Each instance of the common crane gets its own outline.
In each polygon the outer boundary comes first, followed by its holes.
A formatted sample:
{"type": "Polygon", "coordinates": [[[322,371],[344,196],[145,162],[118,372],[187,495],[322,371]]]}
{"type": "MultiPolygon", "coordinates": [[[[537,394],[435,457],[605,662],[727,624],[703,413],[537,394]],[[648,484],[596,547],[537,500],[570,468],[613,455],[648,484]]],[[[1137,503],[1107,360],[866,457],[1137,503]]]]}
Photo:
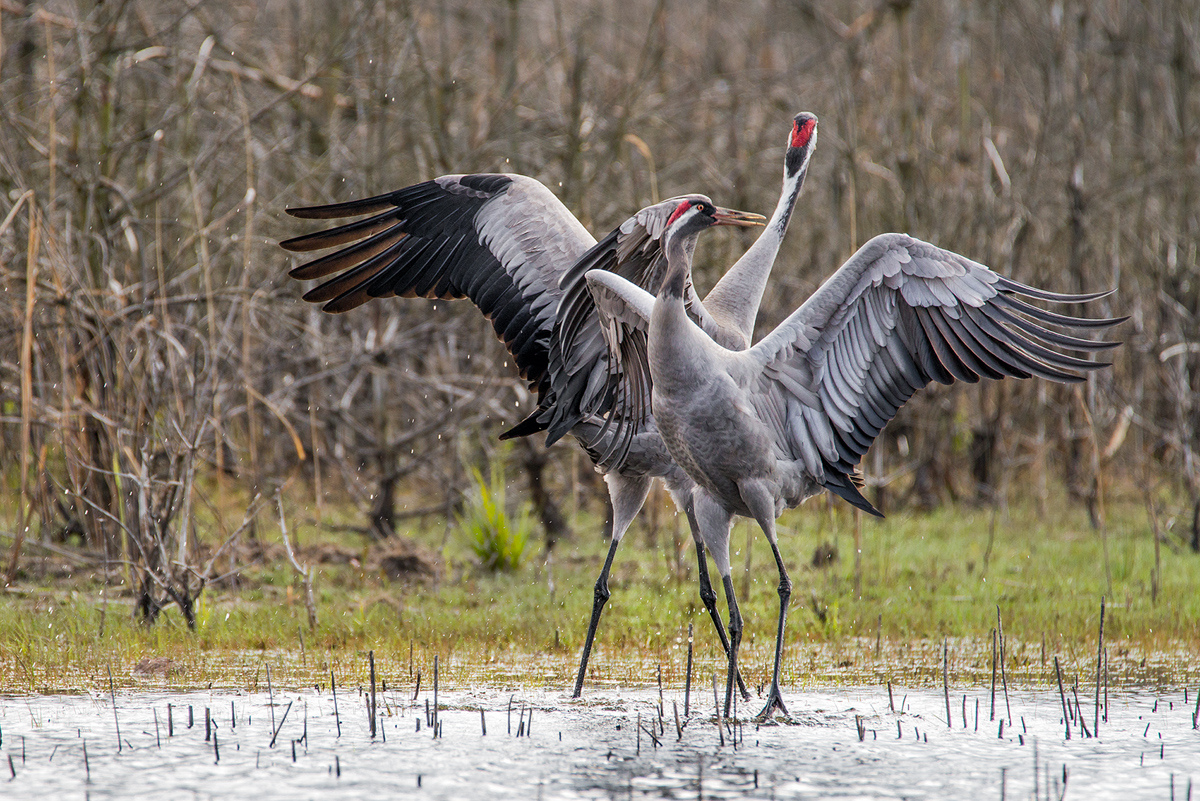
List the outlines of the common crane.
{"type": "MultiPolygon", "coordinates": [[[[660,240],[668,218],[682,200],[712,203],[702,196],[674,199],[643,209],[598,243],[542,183],[521,175],[461,175],[443,177],[377,197],[331,205],[288,209],[288,214],[305,219],[336,219],[370,214],[368,218],[281,242],[287,251],[308,252],[339,246],[346,247],[293,269],[289,275],[302,280],[335,276],[303,295],[305,300],[323,303],[325,312],[346,312],[376,297],[469,298],[484,313],[539,397],[536,410],[502,438],[549,430],[550,441],[570,432],[587,447],[594,461],[612,450],[613,429],[604,416],[614,400],[601,391],[608,371],[607,355],[583,275],[591,269],[610,269],[655,292],[666,267],[660,240]],[[564,319],[570,343],[562,347],[564,319]]],[[[674,501],[685,512],[697,547],[701,596],[725,649],[729,650],[691,506],[692,482],[669,456],[650,418],[628,432],[621,459],[602,465],[612,507],[612,540],[594,591],[594,602],[573,695],[579,696],[601,611],[610,594],[607,581],[618,544],[645,500],[652,478],[663,478],[674,501]]],[[[814,115],[798,114],[789,132],[782,193],[767,229],[701,302],[687,280],[690,306],[705,330],[732,348],[747,347],[766,282],[804,179],[817,132],[814,115]]],[[[759,216],[728,212],[726,224],[758,224],[759,216]]]]}
{"type": "Polygon", "coordinates": [[[614,393],[619,401],[610,413],[615,428],[640,426],[651,411],[669,453],[695,483],[693,510],[702,540],[714,557],[727,596],[730,643],[725,712],[728,716],[743,624],[731,579],[729,536],[733,515],[753,517],[767,536],[778,571],[780,606],[771,686],[759,720],[786,710],[779,687],[785,619],[792,586],[776,538],[775,519],[783,511],[826,489],[875,516],[880,514],[860,492],[859,461],[884,426],[916,391],[929,383],[1037,376],[1063,382],[1083,381],[1079,372],[1108,365],[1062,353],[1059,349],[1087,352],[1109,349],[1120,343],[1079,339],[1044,327],[1107,329],[1124,319],[1087,319],[1048,311],[1018,300],[1017,295],[1054,303],[1083,303],[1109,294],[1060,294],[1029,287],[999,275],[980,264],[904,234],[883,234],[867,242],[796,311],[749,350],[734,351],[717,342],[687,314],[685,292],[697,234],[718,222],[711,204],[683,199],[676,207],[662,239],[669,268],[656,296],[614,274],[599,270],[586,273],[610,348],[614,381],[635,387],[614,393]]]}

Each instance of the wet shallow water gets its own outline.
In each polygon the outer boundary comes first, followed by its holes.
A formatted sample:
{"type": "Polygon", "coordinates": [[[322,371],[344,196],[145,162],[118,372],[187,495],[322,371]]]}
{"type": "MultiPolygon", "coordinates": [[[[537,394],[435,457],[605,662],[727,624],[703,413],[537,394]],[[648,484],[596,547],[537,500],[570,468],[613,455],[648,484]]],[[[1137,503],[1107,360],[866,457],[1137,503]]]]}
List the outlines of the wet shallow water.
{"type": "MultiPolygon", "coordinates": [[[[379,729],[371,739],[364,695],[353,689],[337,692],[337,713],[330,691],[276,692],[273,710],[267,693],[202,692],[116,695],[116,716],[109,696],[33,696],[0,698],[0,798],[226,798],[251,794],[258,798],[362,798],[381,794],[440,798],[938,798],[1002,798],[1029,798],[1034,791],[1058,799],[1066,770],[1068,798],[1172,798],[1200,798],[1200,730],[1193,729],[1194,694],[1174,693],[1109,695],[1108,722],[1101,721],[1099,738],[1082,737],[1077,721],[1066,740],[1058,692],[1010,693],[1012,724],[999,731],[1005,701],[998,696],[997,721],[989,720],[990,694],[979,689],[951,694],[952,728],[946,726],[946,704],[942,691],[893,689],[894,702],[904,713],[890,711],[887,688],[872,687],[786,693],[794,724],[756,726],[744,718],[740,726],[714,724],[712,688],[691,695],[691,717],[684,717],[684,692],[670,689],[660,697],[656,689],[599,690],[576,702],[557,692],[452,691],[439,693],[440,737],[434,738],[425,707],[433,695],[378,694],[379,729]],[[206,741],[205,710],[209,709],[214,737],[206,741]],[[677,704],[683,731],[675,729],[677,704]]],[[[1084,722],[1093,726],[1093,706],[1081,696],[1084,722]]]]}

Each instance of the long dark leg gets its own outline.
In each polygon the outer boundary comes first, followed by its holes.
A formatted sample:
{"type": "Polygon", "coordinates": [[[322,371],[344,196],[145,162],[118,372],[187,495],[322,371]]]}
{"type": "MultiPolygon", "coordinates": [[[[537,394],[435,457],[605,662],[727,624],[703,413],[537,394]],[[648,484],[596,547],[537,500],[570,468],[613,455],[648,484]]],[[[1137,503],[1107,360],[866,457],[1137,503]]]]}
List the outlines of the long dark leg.
{"type": "Polygon", "coordinates": [[[737,674],[737,653],[741,640],[743,628],[743,623],[733,586],[731,575],[722,576],[729,612],[729,631],[730,639],[729,660],[724,712],[724,717],[728,718],[730,714],[734,681],[737,674]]]}
{"type": "Polygon", "coordinates": [[[786,717],[787,710],[782,698],[779,684],[786,617],[792,589],[792,585],[778,547],[775,526],[775,504],[773,496],[759,481],[748,480],[739,484],[739,492],[766,536],[771,547],[779,575],[778,593],[780,602],[772,677],[766,705],[754,719],[761,721],[768,719],[776,708],[786,717]]]}
{"type": "Polygon", "coordinates": [[[766,705],[755,719],[760,721],[768,719],[777,708],[785,717],[789,714],[782,699],[779,683],[786,616],[792,588],[792,583],[788,575],[774,537],[770,537],[770,542],[779,573],[780,581],[778,588],[780,604],[772,679],[766,705]]]}
{"type": "MultiPolygon", "coordinates": [[[[701,538],[699,526],[695,513],[693,503],[689,501],[684,508],[691,530],[698,562],[699,595],[712,620],[724,652],[728,658],[730,648],[729,640],[717,608],[717,597],[710,580],[705,547],[701,538]]],[[[750,697],[739,671],[735,677],[739,691],[744,701],[748,701],[750,697]]]]}
{"type": "Polygon", "coordinates": [[[572,697],[579,698],[602,609],[609,598],[608,578],[614,557],[621,540],[646,499],[651,482],[651,478],[623,476],[615,472],[609,472],[605,477],[612,506],[612,541],[603,567],[594,588],[594,601],[576,682],[572,697]]]}
{"type": "Polygon", "coordinates": [[[572,697],[576,698],[580,697],[588,662],[592,648],[596,631],[603,607],[611,595],[608,585],[608,579],[610,571],[620,540],[614,536],[609,549],[603,567],[594,587],[594,602],[581,658],[580,665],[572,697]]]}

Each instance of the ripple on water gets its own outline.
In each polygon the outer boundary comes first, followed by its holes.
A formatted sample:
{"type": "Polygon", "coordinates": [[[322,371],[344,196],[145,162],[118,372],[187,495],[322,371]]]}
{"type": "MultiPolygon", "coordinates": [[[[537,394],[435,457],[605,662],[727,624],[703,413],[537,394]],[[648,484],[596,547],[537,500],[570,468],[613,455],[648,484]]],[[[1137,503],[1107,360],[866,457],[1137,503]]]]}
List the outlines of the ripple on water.
{"type": "MultiPolygon", "coordinates": [[[[886,689],[871,687],[785,693],[796,717],[793,725],[715,725],[711,695],[692,694],[693,713],[677,736],[673,706],[683,711],[683,692],[665,692],[661,722],[658,690],[600,690],[577,702],[558,692],[440,691],[442,737],[435,739],[426,719],[425,698],[393,691],[378,695],[379,735],[372,741],[367,730],[365,696],[354,690],[339,691],[337,716],[329,692],[276,692],[274,714],[279,736],[272,748],[272,710],[266,693],[118,694],[116,722],[107,696],[31,696],[0,699],[0,772],[9,773],[1,794],[6,798],[148,798],[155,797],[354,798],[416,791],[429,798],[697,798],[897,798],[999,797],[1002,778],[1009,798],[1028,797],[1037,788],[1062,786],[1064,768],[1072,797],[1125,798],[1143,794],[1168,798],[1172,780],[1181,799],[1200,775],[1200,732],[1192,729],[1192,695],[1185,706],[1183,693],[1111,693],[1107,723],[1102,720],[1099,739],[1082,737],[1077,720],[1067,741],[1058,692],[1010,693],[1013,721],[998,732],[1003,700],[990,720],[990,697],[985,690],[967,690],[965,728],[961,690],[952,697],[953,728],[946,728],[944,695],[936,691],[893,688],[903,713],[890,711],[886,689]],[[209,708],[216,742],[205,740],[204,709],[209,708]],[[866,738],[860,742],[856,722],[861,716],[866,738]],[[486,718],[487,736],[481,732],[480,708],[486,718]],[[981,710],[977,731],[974,717],[976,699],[981,710]]],[[[1085,724],[1093,726],[1094,709],[1080,697],[1085,724]]]]}

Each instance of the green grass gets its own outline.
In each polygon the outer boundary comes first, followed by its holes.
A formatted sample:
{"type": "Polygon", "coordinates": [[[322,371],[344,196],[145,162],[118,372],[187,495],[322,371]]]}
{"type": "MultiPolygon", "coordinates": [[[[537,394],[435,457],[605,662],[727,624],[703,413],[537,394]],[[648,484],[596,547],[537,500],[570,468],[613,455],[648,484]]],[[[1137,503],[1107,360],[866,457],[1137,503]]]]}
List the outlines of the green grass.
{"type": "Polygon", "coordinates": [[[517,570],[523,562],[531,528],[530,513],[528,503],[521,504],[518,510],[511,510],[506,503],[504,464],[503,459],[492,459],[489,479],[485,479],[478,468],[471,468],[473,490],[467,498],[464,510],[456,516],[457,527],[482,568],[492,572],[517,570]]]}
{"type": "MultiPolygon", "coordinates": [[[[1085,512],[1059,499],[1042,516],[1030,505],[996,516],[994,542],[985,567],[992,511],[959,507],[928,514],[905,512],[861,523],[860,593],[855,591],[853,521],[846,511],[819,501],[780,518],[780,541],[794,581],[785,659],[787,685],[894,682],[940,685],[943,639],[950,641],[952,681],[958,686],[989,684],[997,605],[1003,616],[1010,688],[1052,684],[1054,656],[1084,685],[1094,678],[1100,597],[1108,597],[1105,632],[1113,685],[1194,686],[1200,674],[1192,658],[1200,649],[1200,556],[1162,547],[1158,599],[1150,598],[1155,551],[1144,506],[1135,500],[1116,500],[1108,507],[1108,586],[1102,537],[1089,526],[1085,512]],[[841,558],[821,570],[810,565],[813,549],[822,542],[835,543],[841,558]]],[[[575,521],[575,541],[562,543],[547,564],[536,540],[524,567],[510,573],[479,570],[464,538],[446,535],[441,520],[411,534],[433,549],[446,542],[444,575],[439,580],[395,583],[359,564],[316,564],[314,548],[322,544],[370,557],[361,537],[298,524],[302,558],[314,567],[319,626],[308,632],[300,587],[283,559],[244,569],[241,588],[213,587],[203,595],[196,633],[189,632],[173,608],[152,628],[131,619],[131,599],[121,586],[103,588],[96,571],[82,570],[67,579],[39,571],[35,547],[26,552],[27,570],[0,605],[0,692],[61,691],[106,687],[109,666],[123,686],[263,686],[268,663],[278,686],[325,682],[331,669],[347,684],[364,681],[368,649],[392,684],[407,682],[439,653],[445,683],[533,684],[566,690],[571,683],[604,549],[599,520],[583,515],[575,521]],[[131,673],[139,659],[168,655],[180,670],[166,677],[142,678],[131,673]]],[[[665,682],[682,683],[688,624],[694,624],[697,668],[702,677],[721,670],[722,660],[694,584],[695,563],[689,540],[676,571],[669,516],[652,548],[639,521],[618,552],[592,664],[591,684],[653,681],[660,664],[665,682]]],[[[744,520],[733,531],[734,576],[747,626],[741,662],[749,683],[763,683],[773,647],[777,579],[767,544],[744,520]],[[744,570],[748,534],[752,549],[748,584],[744,570]]],[[[264,517],[261,539],[278,541],[264,517]]]]}

